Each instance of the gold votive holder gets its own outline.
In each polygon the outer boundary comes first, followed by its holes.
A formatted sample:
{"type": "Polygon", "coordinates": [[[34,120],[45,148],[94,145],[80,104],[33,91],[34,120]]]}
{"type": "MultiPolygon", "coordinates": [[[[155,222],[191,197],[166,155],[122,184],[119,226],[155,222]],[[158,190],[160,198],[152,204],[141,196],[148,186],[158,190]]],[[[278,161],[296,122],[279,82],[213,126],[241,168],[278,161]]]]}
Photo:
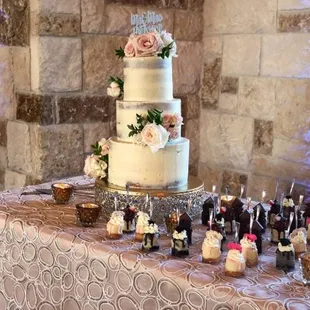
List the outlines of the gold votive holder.
{"type": "Polygon", "coordinates": [[[72,184],[66,183],[55,183],[51,185],[52,191],[52,195],[55,202],[59,204],[65,204],[69,202],[72,197],[74,189],[74,187],[72,184]]]}
{"type": "Polygon", "coordinates": [[[82,203],[76,205],[76,213],[78,221],[80,222],[82,226],[89,227],[93,227],[99,218],[100,216],[101,207],[99,205],[92,203],[82,203]]]}
{"type": "Polygon", "coordinates": [[[221,198],[221,207],[225,207],[227,208],[232,207],[234,201],[236,197],[235,196],[227,195],[222,195],[221,198]]]}
{"type": "Polygon", "coordinates": [[[301,254],[299,257],[300,266],[302,281],[305,286],[308,286],[310,283],[310,252],[308,252],[301,254]]]}
{"type": "Polygon", "coordinates": [[[172,212],[172,213],[166,216],[165,216],[164,220],[168,235],[172,235],[175,230],[176,227],[178,226],[179,222],[178,216],[176,212],[172,212]]]}

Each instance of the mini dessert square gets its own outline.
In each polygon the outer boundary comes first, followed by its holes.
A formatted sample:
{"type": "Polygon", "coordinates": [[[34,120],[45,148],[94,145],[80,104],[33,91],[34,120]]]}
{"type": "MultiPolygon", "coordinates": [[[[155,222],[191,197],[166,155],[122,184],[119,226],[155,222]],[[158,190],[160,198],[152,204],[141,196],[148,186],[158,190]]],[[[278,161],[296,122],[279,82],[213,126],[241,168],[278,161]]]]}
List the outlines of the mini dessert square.
{"type": "Polygon", "coordinates": [[[159,248],[159,233],[158,226],[151,220],[149,220],[147,224],[144,228],[144,232],[142,244],[142,250],[147,250],[151,251],[158,250],[159,248]]]}
{"type": "Polygon", "coordinates": [[[289,239],[285,238],[279,240],[278,247],[276,253],[276,267],[281,269],[286,272],[293,270],[295,266],[295,255],[294,248],[289,239]]]}
{"type": "Polygon", "coordinates": [[[285,232],[287,225],[287,219],[280,215],[276,215],[274,218],[274,223],[271,229],[271,242],[276,243],[278,243],[280,239],[285,238],[285,232]]]}
{"type": "Polygon", "coordinates": [[[186,232],[181,226],[178,226],[174,232],[172,236],[171,245],[171,253],[173,256],[177,256],[180,257],[189,255],[188,244],[188,240],[186,232]]]}
{"type": "Polygon", "coordinates": [[[121,238],[123,232],[124,224],[124,212],[120,211],[114,211],[112,214],[110,219],[108,223],[107,224],[107,229],[108,237],[111,239],[117,239],[121,238]]]}
{"type": "Polygon", "coordinates": [[[257,266],[258,262],[258,252],[257,247],[255,242],[257,238],[256,235],[252,234],[244,234],[243,238],[241,239],[240,243],[242,247],[242,254],[244,257],[246,262],[246,266],[249,267],[253,267],[257,266]]]}
{"type": "Polygon", "coordinates": [[[206,232],[206,236],[203,242],[202,247],[202,261],[208,263],[216,263],[220,261],[221,259],[221,254],[222,242],[223,238],[222,234],[214,230],[211,230],[206,232]]]}
{"type": "Polygon", "coordinates": [[[144,231],[144,227],[148,225],[150,218],[148,214],[144,212],[140,211],[139,210],[138,215],[136,227],[135,239],[138,241],[142,242],[143,241],[144,231]]]}
{"type": "Polygon", "coordinates": [[[290,238],[290,240],[294,248],[295,254],[295,258],[298,259],[301,254],[306,252],[307,250],[307,232],[305,228],[298,228],[300,229],[296,229],[291,233],[290,238]]]}
{"type": "Polygon", "coordinates": [[[281,206],[277,200],[270,200],[269,202],[270,206],[271,206],[269,211],[268,212],[268,223],[271,227],[274,223],[274,217],[278,214],[280,213],[281,206]]]}

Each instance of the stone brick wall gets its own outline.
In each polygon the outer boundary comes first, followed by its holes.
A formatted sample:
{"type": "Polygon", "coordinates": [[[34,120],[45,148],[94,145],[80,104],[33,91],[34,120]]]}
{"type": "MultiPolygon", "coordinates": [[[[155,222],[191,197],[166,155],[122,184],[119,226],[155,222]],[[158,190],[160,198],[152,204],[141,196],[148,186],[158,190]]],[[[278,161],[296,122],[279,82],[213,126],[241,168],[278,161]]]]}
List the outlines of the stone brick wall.
{"type": "Polygon", "coordinates": [[[256,199],[261,197],[262,190],[268,190],[268,198],[273,198],[277,178],[280,178],[280,191],[287,191],[294,177],[297,182],[294,193],[295,198],[302,193],[309,196],[310,176],[310,74],[309,66],[310,62],[310,2],[299,0],[204,0],[204,65],[200,127],[200,156],[199,175],[204,179],[207,189],[211,190],[211,185],[215,184],[223,190],[225,186],[229,185],[233,194],[240,193],[240,184],[245,184],[247,188],[246,194],[256,199]]]}
{"type": "Polygon", "coordinates": [[[69,175],[81,174],[83,168],[85,155],[90,151],[90,144],[102,137],[109,137],[115,133],[115,102],[106,96],[107,81],[110,75],[122,75],[123,65],[114,54],[114,49],[125,45],[130,31],[130,14],[151,10],[162,14],[164,18],[164,26],[177,40],[179,57],[174,62],[174,79],[175,97],[179,97],[183,100],[182,107],[185,119],[184,134],[191,139],[190,169],[193,174],[198,174],[199,152],[200,93],[203,64],[203,0],[37,0],[22,0],[18,1],[2,0],[0,18],[5,23],[0,23],[0,43],[4,45],[0,49],[0,108],[0,187],[13,187],[69,175]]]}

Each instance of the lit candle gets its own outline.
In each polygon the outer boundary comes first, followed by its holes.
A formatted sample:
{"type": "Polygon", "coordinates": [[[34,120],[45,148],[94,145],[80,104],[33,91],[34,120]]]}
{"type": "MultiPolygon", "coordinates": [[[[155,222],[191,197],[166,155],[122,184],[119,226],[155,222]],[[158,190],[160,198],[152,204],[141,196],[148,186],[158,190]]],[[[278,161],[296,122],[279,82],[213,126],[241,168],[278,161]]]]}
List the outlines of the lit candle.
{"type": "Polygon", "coordinates": [[[299,197],[299,206],[301,206],[303,202],[304,197],[305,196],[301,195],[299,197]]]}
{"type": "Polygon", "coordinates": [[[262,200],[260,201],[264,202],[266,196],[266,192],[264,189],[262,192],[262,200]]]}
{"type": "Polygon", "coordinates": [[[213,185],[212,188],[212,197],[215,193],[216,189],[216,185],[213,185]]]}
{"type": "Polygon", "coordinates": [[[53,185],[54,187],[62,189],[70,188],[74,187],[70,184],[62,183],[54,183],[53,185]]]}
{"type": "Polygon", "coordinates": [[[241,199],[242,197],[244,192],[245,186],[244,184],[241,184],[240,197],[241,199]]]}
{"type": "Polygon", "coordinates": [[[247,201],[248,211],[250,208],[251,204],[251,200],[252,198],[251,197],[247,197],[247,201]]]}

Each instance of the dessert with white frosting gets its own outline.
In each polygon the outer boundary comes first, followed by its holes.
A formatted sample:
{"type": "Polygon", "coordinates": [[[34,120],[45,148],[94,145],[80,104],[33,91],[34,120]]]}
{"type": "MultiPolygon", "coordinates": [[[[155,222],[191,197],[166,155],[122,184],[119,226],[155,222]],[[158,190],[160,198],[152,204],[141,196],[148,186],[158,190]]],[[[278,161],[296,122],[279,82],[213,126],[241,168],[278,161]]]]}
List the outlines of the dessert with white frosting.
{"type": "Polygon", "coordinates": [[[188,240],[186,230],[182,230],[184,229],[180,226],[178,226],[173,233],[171,243],[171,254],[174,256],[181,256],[181,257],[189,254],[188,245],[188,240]]]}
{"type": "Polygon", "coordinates": [[[246,266],[244,257],[242,254],[242,249],[241,245],[236,243],[230,242],[227,246],[229,250],[227,256],[225,264],[225,275],[235,277],[240,277],[244,276],[245,270],[245,266],[246,266]]]}
{"type": "Polygon", "coordinates": [[[142,211],[139,211],[136,225],[135,239],[138,241],[142,242],[143,241],[144,231],[144,227],[147,226],[150,219],[149,215],[146,213],[142,211]]]}
{"type": "Polygon", "coordinates": [[[295,258],[298,259],[299,255],[306,252],[307,250],[307,232],[305,228],[298,228],[293,231],[290,236],[290,240],[294,248],[295,254],[295,258]]]}
{"type": "Polygon", "coordinates": [[[107,224],[107,233],[109,238],[112,239],[117,239],[121,238],[123,232],[124,224],[124,212],[122,211],[114,211],[112,214],[110,219],[108,223],[107,224]]]}
{"type": "Polygon", "coordinates": [[[221,259],[221,247],[223,236],[219,232],[212,230],[206,232],[206,236],[203,242],[202,247],[202,260],[203,262],[212,263],[216,263],[220,261],[221,259]]]}
{"type": "Polygon", "coordinates": [[[287,272],[294,268],[295,264],[295,255],[294,248],[292,244],[289,239],[285,238],[281,238],[283,239],[280,239],[276,253],[276,267],[282,269],[286,272],[287,272]]]}
{"type": "Polygon", "coordinates": [[[159,249],[159,240],[158,242],[159,236],[159,232],[157,224],[156,224],[151,220],[149,220],[147,224],[147,225],[144,226],[144,233],[142,243],[142,250],[150,250],[150,251],[159,249]]]}
{"type": "Polygon", "coordinates": [[[257,247],[255,242],[257,238],[256,235],[252,234],[244,234],[244,236],[241,240],[240,243],[242,247],[242,254],[244,257],[246,262],[246,266],[248,267],[252,267],[257,266],[258,262],[258,254],[257,247]]]}
{"type": "Polygon", "coordinates": [[[293,212],[294,212],[294,202],[291,196],[286,196],[283,200],[283,216],[287,219],[291,218],[290,217],[290,213],[293,212]]]}

